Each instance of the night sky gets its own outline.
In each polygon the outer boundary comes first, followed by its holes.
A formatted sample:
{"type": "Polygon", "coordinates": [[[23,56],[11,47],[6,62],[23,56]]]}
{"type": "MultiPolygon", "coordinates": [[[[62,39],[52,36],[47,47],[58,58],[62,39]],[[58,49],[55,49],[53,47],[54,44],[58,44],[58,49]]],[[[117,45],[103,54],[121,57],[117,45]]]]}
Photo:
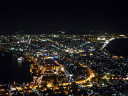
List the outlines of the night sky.
{"type": "Polygon", "coordinates": [[[110,0],[112,1],[106,0],[23,0],[0,0],[0,32],[5,31],[14,31],[12,32],[23,30],[24,32],[33,33],[37,33],[35,32],[42,33],[48,33],[53,32],[57,30],[62,30],[66,31],[70,33],[84,33],[91,32],[91,30],[94,30],[94,32],[99,32],[101,31],[111,33],[127,33],[128,31],[128,16],[127,3],[122,1],[120,2],[116,0],[110,0]]]}

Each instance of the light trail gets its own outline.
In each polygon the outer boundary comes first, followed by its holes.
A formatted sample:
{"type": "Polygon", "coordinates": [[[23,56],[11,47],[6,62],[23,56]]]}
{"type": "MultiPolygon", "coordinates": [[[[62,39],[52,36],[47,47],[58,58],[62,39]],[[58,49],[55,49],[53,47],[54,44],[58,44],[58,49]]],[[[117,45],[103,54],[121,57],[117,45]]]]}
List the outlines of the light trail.
{"type": "Polygon", "coordinates": [[[82,67],[88,67],[88,71],[89,69],[89,74],[90,74],[88,78],[84,80],[76,81],[77,84],[82,84],[86,83],[86,82],[91,80],[91,79],[95,77],[95,72],[94,74],[93,70],[90,70],[92,69],[85,65],[83,65],[83,64],[79,62],[79,63],[82,67]]]}

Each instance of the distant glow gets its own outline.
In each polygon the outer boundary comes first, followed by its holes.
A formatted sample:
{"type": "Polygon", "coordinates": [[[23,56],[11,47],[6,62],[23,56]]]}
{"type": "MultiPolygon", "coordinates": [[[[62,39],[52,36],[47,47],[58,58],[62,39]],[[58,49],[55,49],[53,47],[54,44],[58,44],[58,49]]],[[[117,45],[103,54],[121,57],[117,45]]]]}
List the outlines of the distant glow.
{"type": "Polygon", "coordinates": [[[126,35],[118,35],[124,37],[126,35]]]}
{"type": "Polygon", "coordinates": [[[106,40],[106,38],[98,37],[97,40],[106,40]]]}

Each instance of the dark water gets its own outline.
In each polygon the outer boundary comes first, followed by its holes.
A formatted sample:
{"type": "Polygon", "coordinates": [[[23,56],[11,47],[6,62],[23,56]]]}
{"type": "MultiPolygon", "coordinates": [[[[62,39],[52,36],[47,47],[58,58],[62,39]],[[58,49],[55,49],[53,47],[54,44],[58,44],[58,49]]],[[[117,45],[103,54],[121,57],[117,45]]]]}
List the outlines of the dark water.
{"type": "Polygon", "coordinates": [[[10,55],[7,53],[0,53],[0,84],[7,83],[13,83],[15,81],[17,83],[22,83],[32,81],[32,76],[30,74],[30,62],[26,61],[20,62],[17,61],[17,57],[14,55],[10,55]]]}
{"type": "Polygon", "coordinates": [[[122,57],[128,58],[128,38],[118,38],[120,39],[116,39],[112,41],[108,44],[106,48],[111,54],[119,56],[124,56],[122,57]]]}

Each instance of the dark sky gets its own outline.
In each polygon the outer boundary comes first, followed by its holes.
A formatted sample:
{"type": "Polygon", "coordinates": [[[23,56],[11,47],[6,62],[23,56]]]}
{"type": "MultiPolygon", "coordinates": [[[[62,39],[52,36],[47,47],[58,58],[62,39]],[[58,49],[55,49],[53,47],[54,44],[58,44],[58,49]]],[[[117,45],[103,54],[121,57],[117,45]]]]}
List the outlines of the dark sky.
{"type": "Polygon", "coordinates": [[[22,30],[30,32],[38,32],[43,33],[50,32],[56,30],[66,30],[71,33],[81,33],[88,32],[92,30],[97,31],[102,31],[111,33],[114,32],[128,32],[128,16],[127,3],[122,1],[120,2],[117,0],[110,0],[112,1],[106,0],[0,0],[0,31],[11,30],[11,31],[15,31],[22,30]]]}

